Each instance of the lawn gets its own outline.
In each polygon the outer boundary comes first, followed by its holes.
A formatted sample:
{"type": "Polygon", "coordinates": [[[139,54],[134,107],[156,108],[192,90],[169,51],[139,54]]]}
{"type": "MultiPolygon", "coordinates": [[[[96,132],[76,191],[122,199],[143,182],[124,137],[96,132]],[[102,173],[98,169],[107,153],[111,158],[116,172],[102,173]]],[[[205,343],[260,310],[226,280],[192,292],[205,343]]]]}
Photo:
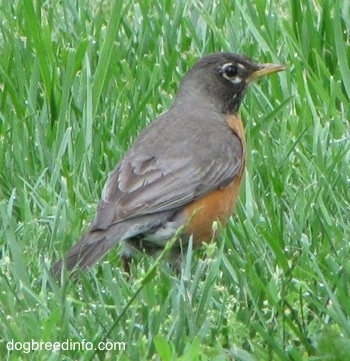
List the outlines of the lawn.
{"type": "Polygon", "coordinates": [[[271,0],[135,1],[66,0],[55,1],[13,0],[0,3],[0,360],[235,360],[239,361],[282,360],[347,360],[350,353],[350,103],[350,6],[347,0],[275,1],[271,0]],[[218,51],[231,51],[245,54],[261,62],[279,62],[288,66],[288,71],[262,79],[249,90],[240,111],[246,127],[248,153],[247,170],[236,211],[217,243],[189,253],[182,274],[176,275],[162,259],[144,258],[133,266],[130,280],[122,271],[116,248],[95,267],[81,276],[78,282],[55,282],[50,275],[50,267],[79,237],[93,217],[106,177],[142,129],[170,106],[183,75],[202,55],[218,51]]]}

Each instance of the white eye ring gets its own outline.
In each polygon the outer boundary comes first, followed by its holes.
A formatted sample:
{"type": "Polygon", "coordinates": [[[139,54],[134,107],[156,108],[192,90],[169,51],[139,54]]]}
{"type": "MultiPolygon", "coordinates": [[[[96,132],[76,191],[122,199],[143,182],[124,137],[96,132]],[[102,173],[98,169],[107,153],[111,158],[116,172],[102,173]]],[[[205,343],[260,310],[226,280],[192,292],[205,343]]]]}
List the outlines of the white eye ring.
{"type": "Polygon", "coordinates": [[[241,79],[238,75],[237,77],[238,71],[238,70],[237,66],[232,64],[233,63],[227,63],[223,65],[220,70],[221,75],[226,79],[235,84],[237,84],[241,82],[241,79]]]}

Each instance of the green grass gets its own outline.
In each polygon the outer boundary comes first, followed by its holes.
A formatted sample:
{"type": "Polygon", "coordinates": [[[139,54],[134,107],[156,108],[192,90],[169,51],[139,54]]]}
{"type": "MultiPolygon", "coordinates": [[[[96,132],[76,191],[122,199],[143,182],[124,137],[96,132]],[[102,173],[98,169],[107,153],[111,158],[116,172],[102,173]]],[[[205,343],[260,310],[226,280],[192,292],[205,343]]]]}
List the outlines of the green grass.
{"type": "Polygon", "coordinates": [[[0,1],[0,360],[232,360],[346,360],[350,351],[350,190],[349,98],[350,94],[350,15],[348,3],[337,0],[284,1],[260,0],[253,3],[245,0],[136,2],[128,1],[47,1],[0,1]],[[114,251],[77,283],[56,284],[49,276],[49,266],[76,241],[93,215],[107,174],[124,154],[141,129],[169,107],[182,76],[201,55],[220,50],[241,52],[262,62],[281,62],[288,65],[288,71],[262,80],[248,91],[241,113],[246,125],[248,152],[247,172],[236,212],[217,245],[198,251],[188,259],[183,273],[177,278],[164,262],[144,258],[133,270],[130,282],[120,270],[120,260],[114,251]],[[7,351],[6,343],[23,341],[44,341],[126,342],[126,349],[114,351],[7,351]]]}

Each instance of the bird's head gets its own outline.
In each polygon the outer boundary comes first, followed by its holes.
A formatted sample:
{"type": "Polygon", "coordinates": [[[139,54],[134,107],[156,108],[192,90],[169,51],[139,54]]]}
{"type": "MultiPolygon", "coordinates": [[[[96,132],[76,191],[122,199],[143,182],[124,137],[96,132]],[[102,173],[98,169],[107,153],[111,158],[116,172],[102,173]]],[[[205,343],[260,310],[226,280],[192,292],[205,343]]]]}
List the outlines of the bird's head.
{"type": "Polygon", "coordinates": [[[276,64],[259,64],[245,56],[239,54],[229,53],[215,53],[207,56],[200,59],[185,76],[181,84],[177,97],[186,101],[200,102],[209,106],[222,113],[236,113],[242,101],[248,85],[253,81],[263,76],[287,69],[284,65],[276,64]]]}

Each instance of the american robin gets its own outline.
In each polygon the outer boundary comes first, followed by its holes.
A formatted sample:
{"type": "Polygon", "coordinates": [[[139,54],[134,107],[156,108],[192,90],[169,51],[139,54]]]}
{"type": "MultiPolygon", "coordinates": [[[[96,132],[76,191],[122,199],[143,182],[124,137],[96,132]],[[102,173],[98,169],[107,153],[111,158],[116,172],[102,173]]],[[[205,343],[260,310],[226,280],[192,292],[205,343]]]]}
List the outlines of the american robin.
{"type": "Polygon", "coordinates": [[[69,271],[80,268],[84,270],[90,268],[108,251],[118,243],[123,244],[122,256],[126,270],[135,251],[155,252],[163,249],[165,245],[175,234],[180,227],[184,227],[178,247],[174,246],[170,262],[178,266],[181,262],[181,252],[180,243],[185,244],[193,235],[193,244],[196,248],[204,242],[209,242],[216,236],[213,225],[216,220],[224,225],[234,209],[245,166],[245,140],[243,124],[238,114],[239,108],[249,84],[262,76],[284,70],[286,66],[274,64],[259,64],[242,55],[230,53],[214,53],[200,59],[184,77],[181,84],[172,107],[147,127],[139,136],[124,157],[110,174],[102,194],[96,214],[87,232],[69,251],[65,258],[54,265],[53,272],[59,278],[63,265],[69,271]]]}

